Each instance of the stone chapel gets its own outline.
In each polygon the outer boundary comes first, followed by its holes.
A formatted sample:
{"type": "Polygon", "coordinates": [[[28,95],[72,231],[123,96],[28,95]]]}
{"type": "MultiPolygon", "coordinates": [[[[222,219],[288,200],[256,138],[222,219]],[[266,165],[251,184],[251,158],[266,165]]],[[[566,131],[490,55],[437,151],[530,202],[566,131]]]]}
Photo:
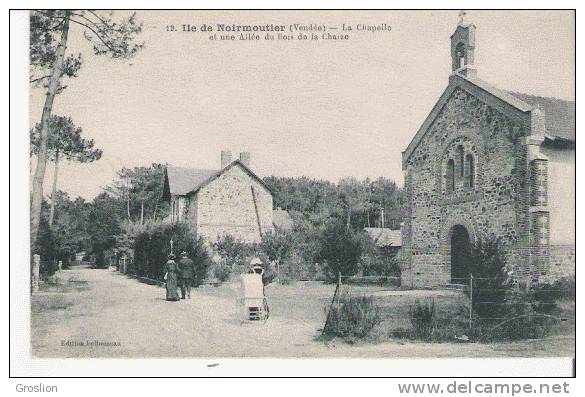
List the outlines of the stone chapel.
{"type": "Polygon", "coordinates": [[[514,274],[540,279],[552,279],[575,273],[575,102],[519,93],[499,89],[480,79],[474,64],[476,25],[460,21],[451,38],[452,71],[448,85],[403,154],[402,162],[407,203],[402,231],[402,246],[401,265],[403,285],[421,287],[465,283],[469,276],[465,258],[471,244],[479,238],[500,237],[505,245],[508,264],[514,274]]]}

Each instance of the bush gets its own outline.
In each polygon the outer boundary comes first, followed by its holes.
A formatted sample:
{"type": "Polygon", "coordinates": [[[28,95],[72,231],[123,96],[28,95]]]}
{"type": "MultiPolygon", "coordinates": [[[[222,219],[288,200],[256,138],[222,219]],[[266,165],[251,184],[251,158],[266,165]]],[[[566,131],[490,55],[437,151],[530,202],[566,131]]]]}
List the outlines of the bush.
{"type": "Polygon", "coordinates": [[[567,276],[556,280],[551,284],[547,284],[547,288],[544,288],[544,284],[542,289],[547,289],[552,291],[549,292],[553,293],[555,298],[560,301],[567,300],[575,300],[576,288],[576,283],[575,276],[567,276]]]}
{"type": "Polygon", "coordinates": [[[49,226],[47,220],[41,217],[38,234],[35,245],[32,249],[31,256],[31,266],[33,261],[33,255],[36,254],[40,255],[41,261],[39,267],[39,274],[41,279],[45,279],[53,275],[58,269],[58,261],[60,256],[59,247],[54,234],[49,226]]]}
{"type": "Polygon", "coordinates": [[[229,266],[219,263],[221,264],[216,264],[214,268],[213,269],[213,274],[216,279],[220,282],[223,282],[228,281],[231,275],[231,270],[229,266]]]}
{"type": "Polygon", "coordinates": [[[293,285],[296,280],[293,278],[285,274],[284,274],[280,276],[278,280],[279,284],[284,285],[293,285]]]}
{"type": "Polygon", "coordinates": [[[223,263],[233,271],[241,272],[246,272],[249,268],[249,261],[251,257],[256,255],[257,248],[254,244],[250,244],[240,241],[229,235],[227,235],[222,237],[213,243],[213,248],[220,256],[223,263]]]}
{"type": "Polygon", "coordinates": [[[290,232],[276,230],[270,233],[266,233],[262,236],[262,240],[259,247],[260,251],[264,253],[270,262],[276,263],[281,268],[287,267],[291,261],[293,253],[293,240],[290,232]]]}
{"type": "Polygon", "coordinates": [[[532,290],[511,289],[507,291],[506,298],[505,310],[501,311],[501,318],[497,319],[485,319],[479,318],[478,322],[475,326],[477,338],[481,340],[488,341],[516,340],[527,339],[542,338],[550,334],[557,320],[551,313],[556,309],[554,302],[552,308],[536,298],[536,292],[532,290]]]}
{"type": "Polygon", "coordinates": [[[164,273],[164,266],[170,253],[170,240],[173,239],[173,251],[175,255],[179,254],[183,251],[187,252],[189,258],[192,259],[195,265],[195,273],[193,281],[194,286],[198,286],[205,280],[211,261],[206,247],[202,239],[197,239],[186,224],[157,224],[137,234],[134,243],[134,264],[131,270],[134,274],[141,276],[159,280],[162,280],[164,273]]]}
{"type": "Polygon", "coordinates": [[[380,309],[374,302],[372,298],[363,296],[359,297],[345,295],[340,298],[339,304],[332,305],[328,314],[326,323],[323,330],[323,336],[327,338],[339,337],[348,338],[357,338],[362,339],[367,337],[376,326],[380,324],[382,320],[381,316],[380,309]]]}
{"type": "Polygon", "coordinates": [[[435,304],[434,300],[423,303],[417,300],[414,305],[410,307],[409,313],[410,321],[412,325],[415,338],[427,341],[431,339],[435,325],[435,304]]]}
{"type": "Polygon", "coordinates": [[[498,340],[517,340],[543,337],[549,334],[556,320],[552,314],[557,310],[555,301],[558,297],[552,290],[551,286],[543,284],[533,284],[531,288],[522,288],[515,286],[506,271],[505,251],[499,239],[491,238],[477,241],[471,248],[471,252],[469,258],[470,270],[474,277],[472,302],[474,333],[478,339],[487,341],[498,340]]]}
{"type": "Polygon", "coordinates": [[[274,268],[271,264],[266,264],[264,267],[264,273],[262,277],[263,284],[266,286],[275,281],[278,275],[274,268]]]}

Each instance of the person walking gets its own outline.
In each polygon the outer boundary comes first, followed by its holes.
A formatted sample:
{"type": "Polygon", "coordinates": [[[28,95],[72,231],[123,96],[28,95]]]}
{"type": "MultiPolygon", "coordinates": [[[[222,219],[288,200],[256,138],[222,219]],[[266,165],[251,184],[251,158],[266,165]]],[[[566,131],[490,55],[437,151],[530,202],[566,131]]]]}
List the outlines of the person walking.
{"type": "Polygon", "coordinates": [[[185,251],[181,252],[181,259],[179,260],[179,264],[180,274],[179,283],[181,291],[181,295],[182,299],[185,299],[186,294],[188,299],[190,299],[190,293],[192,280],[194,276],[194,262],[190,259],[185,251]]]}
{"type": "Polygon", "coordinates": [[[164,267],[165,274],[164,278],[166,286],[166,301],[178,301],[179,299],[178,292],[177,292],[179,272],[179,268],[176,262],[174,261],[175,257],[173,254],[170,254],[166,263],[164,267]]]}

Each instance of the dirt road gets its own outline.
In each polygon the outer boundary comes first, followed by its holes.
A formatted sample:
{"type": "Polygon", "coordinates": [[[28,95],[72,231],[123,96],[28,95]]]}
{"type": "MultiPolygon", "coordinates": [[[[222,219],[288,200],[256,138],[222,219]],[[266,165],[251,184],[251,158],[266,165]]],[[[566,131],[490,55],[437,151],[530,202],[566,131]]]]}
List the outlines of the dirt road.
{"type": "Polygon", "coordinates": [[[163,288],[144,284],[114,271],[77,268],[60,272],[59,285],[41,292],[32,298],[32,348],[34,357],[387,357],[497,357],[572,356],[574,340],[571,336],[559,336],[542,340],[487,345],[483,344],[442,344],[408,343],[401,341],[374,344],[350,345],[344,343],[326,344],[315,339],[323,322],[324,312],[321,303],[330,299],[330,294],[325,294],[311,306],[298,297],[285,302],[276,295],[292,291],[294,286],[267,288],[268,299],[273,294],[273,303],[270,319],[264,324],[241,324],[237,316],[235,300],[237,293],[236,285],[230,284],[217,288],[205,287],[193,290],[192,299],[178,302],[165,302],[163,288]],[[305,308],[311,315],[303,316],[292,310],[286,310],[286,305],[305,308]]]}

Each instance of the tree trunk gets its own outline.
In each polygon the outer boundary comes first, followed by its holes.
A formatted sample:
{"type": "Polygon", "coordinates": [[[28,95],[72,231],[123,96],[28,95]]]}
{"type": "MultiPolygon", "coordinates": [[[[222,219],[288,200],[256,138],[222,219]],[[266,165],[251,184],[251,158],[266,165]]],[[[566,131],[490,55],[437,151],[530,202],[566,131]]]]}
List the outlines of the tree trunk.
{"type": "Polygon", "coordinates": [[[352,208],[350,204],[348,207],[347,222],[347,226],[346,224],[347,230],[350,230],[351,226],[351,216],[352,208]]]}
{"type": "Polygon", "coordinates": [[[127,217],[129,222],[130,220],[131,215],[130,212],[130,195],[129,184],[128,179],[126,179],[127,197],[127,217]]]}
{"type": "Polygon", "coordinates": [[[57,150],[55,154],[54,174],[53,181],[51,199],[49,219],[49,226],[53,225],[54,218],[55,204],[57,188],[58,171],[59,161],[59,150],[57,150]]]}
{"type": "Polygon", "coordinates": [[[157,218],[158,206],[159,208],[159,203],[158,199],[157,199],[153,213],[153,217],[152,217],[155,222],[157,218]]]}
{"type": "Polygon", "coordinates": [[[144,224],[144,200],[142,200],[141,203],[141,224],[144,224]]]}
{"type": "Polygon", "coordinates": [[[31,242],[35,247],[40,223],[43,194],[43,184],[45,175],[48,150],[49,126],[49,122],[52,110],[54,99],[58,91],[63,70],[64,62],[64,58],[68,35],[69,25],[69,11],[65,15],[60,41],[56,51],[56,55],[43,109],[41,120],[41,127],[39,145],[39,150],[37,156],[37,162],[33,180],[31,206],[31,230],[30,232],[31,242]]]}

